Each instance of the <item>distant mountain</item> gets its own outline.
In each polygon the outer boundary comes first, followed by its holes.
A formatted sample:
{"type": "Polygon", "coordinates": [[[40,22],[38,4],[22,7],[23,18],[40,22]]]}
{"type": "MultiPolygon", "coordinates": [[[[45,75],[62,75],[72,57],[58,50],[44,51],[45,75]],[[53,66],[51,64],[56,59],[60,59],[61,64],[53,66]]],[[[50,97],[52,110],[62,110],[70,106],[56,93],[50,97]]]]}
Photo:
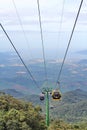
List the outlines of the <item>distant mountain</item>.
{"type": "MultiPolygon", "coordinates": [[[[76,103],[82,101],[87,100],[87,92],[80,89],[75,89],[77,90],[70,91],[63,94],[62,93],[62,98],[60,102],[62,103],[60,104],[65,103],[69,103],[67,104],[76,103]]],[[[41,102],[39,98],[39,95],[28,95],[24,97],[26,99],[24,100],[30,101],[34,103],[38,103],[41,102]]]]}
{"type": "Polygon", "coordinates": [[[14,97],[19,98],[24,97],[24,94],[21,92],[17,91],[14,89],[2,89],[4,90],[0,90],[1,94],[2,93],[8,94],[14,97]]]}
{"type": "MultiPolygon", "coordinates": [[[[67,92],[63,94],[62,95],[62,96],[61,100],[58,100],[56,101],[52,99],[51,94],[49,99],[50,112],[50,116],[54,118],[61,118],[69,122],[78,122],[84,120],[86,120],[87,122],[87,92],[80,89],[75,89],[77,90],[67,92]]],[[[17,91],[13,89],[5,89],[3,90],[2,90],[1,94],[2,94],[6,93],[11,95],[17,98],[23,99],[23,100],[31,102],[36,106],[36,105],[40,105],[42,109],[42,112],[44,115],[45,111],[45,106],[46,108],[45,104],[46,100],[42,101],[40,101],[39,96],[40,95],[25,95],[20,92],[17,91]]]]}
{"type": "MultiPolygon", "coordinates": [[[[34,93],[38,94],[40,91],[34,84],[32,79],[30,77],[26,71],[26,70],[20,61],[20,60],[15,53],[5,52],[7,53],[2,52],[4,53],[0,53],[0,88],[3,89],[12,88],[17,89],[22,92],[22,90],[25,90],[28,94],[30,90],[31,91],[34,93]],[[20,86],[19,88],[15,86],[20,86]]],[[[87,78],[86,80],[87,74],[87,59],[83,59],[78,62],[74,61],[70,62],[65,62],[62,72],[61,81],[63,87],[61,87],[63,92],[64,92],[76,89],[77,88],[82,88],[83,90],[87,90],[87,78]]],[[[42,59],[33,59],[31,60],[26,60],[29,62],[25,62],[27,66],[31,72],[37,83],[41,88],[46,87],[45,81],[44,66],[41,60],[42,59]]],[[[48,83],[50,87],[55,89],[55,85],[56,79],[60,70],[61,64],[61,58],[60,60],[56,60],[52,59],[54,60],[47,60],[46,65],[47,63],[47,73],[48,83]]],[[[25,61],[25,58],[24,59],[25,61]]]]}
{"type": "Polygon", "coordinates": [[[9,65],[11,65],[13,63],[20,63],[20,61],[16,53],[14,52],[0,52],[0,64],[9,65]]]}
{"type": "Polygon", "coordinates": [[[80,89],[75,89],[77,90],[66,92],[64,95],[63,93],[62,102],[67,103],[78,103],[76,102],[87,100],[87,92],[80,89]]]}
{"type": "MultiPolygon", "coordinates": [[[[31,102],[35,105],[39,105],[42,106],[42,103],[39,98],[39,95],[24,95],[26,96],[21,99],[31,102]]],[[[43,100],[43,102],[44,102],[44,101],[43,100]]]]}
{"type": "MultiPolygon", "coordinates": [[[[62,93],[62,97],[61,100],[56,100],[58,101],[52,100],[51,95],[50,98],[49,103],[50,105],[49,104],[50,108],[50,116],[54,118],[54,117],[58,119],[59,118],[61,118],[69,122],[78,122],[83,120],[87,120],[87,92],[84,91],[80,89],[75,89],[77,90],[67,92],[63,94],[62,93]]],[[[30,95],[32,96],[27,96],[24,98],[25,100],[33,102],[34,105],[40,105],[42,109],[42,112],[45,113],[45,101],[47,100],[41,101],[40,100],[38,95],[30,95]]]]}
{"type": "Polygon", "coordinates": [[[78,64],[87,64],[87,59],[83,59],[79,61],[78,64]]]}
{"type": "Polygon", "coordinates": [[[87,50],[81,50],[83,51],[78,51],[77,53],[85,55],[87,55],[87,50]]]}
{"type": "Polygon", "coordinates": [[[55,118],[57,117],[62,118],[70,122],[78,122],[83,120],[87,120],[87,92],[84,91],[79,89],[76,89],[76,90],[68,92],[63,95],[62,94],[62,98],[60,102],[56,102],[52,104],[55,106],[55,107],[53,111],[52,110],[51,115],[53,115],[52,111],[53,112],[54,111],[55,118]]]}
{"type": "Polygon", "coordinates": [[[2,95],[6,95],[5,94],[4,92],[0,92],[0,96],[2,95]]]}

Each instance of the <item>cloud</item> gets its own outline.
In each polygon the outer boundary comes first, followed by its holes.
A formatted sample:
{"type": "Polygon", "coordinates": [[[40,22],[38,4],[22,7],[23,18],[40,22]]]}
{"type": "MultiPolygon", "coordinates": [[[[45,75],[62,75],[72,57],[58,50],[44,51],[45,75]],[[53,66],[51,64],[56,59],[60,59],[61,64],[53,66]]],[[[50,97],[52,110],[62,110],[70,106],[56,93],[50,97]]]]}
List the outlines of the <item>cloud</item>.
{"type": "Polygon", "coordinates": [[[16,64],[18,63],[14,64],[13,64],[9,66],[16,67],[23,67],[23,64],[16,64]]]}
{"type": "Polygon", "coordinates": [[[26,74],[26,72],[24,71],[20,71],[16,72],[16,74],[26,74]]]}
{"type": "MultiPolygon", "coordinates": [[[[43,31],[49,31],[54,32],[55,30],[57,33],[60,25],[61,18],[61,15],[63,0],[62,1],[54,0],[56,1],[50,0],[41,0],[40,2],[41,16],[43,31]]],[[[15,4],[16,4],[19,15],[25,31],[39,31],[39,20],[38,15],[37,2],[35,0],[31,0],[27,1],[27,0],[21,2],[21,0],[15,0],[15,4]]],[[[4,7],[0,9],[0,16],[1,22],[5,27],[6,25],[6,29],[12,31],[20,31],[22,30],[20,24],[20,22],[17,16],[16,11],[12,2],[12,0],[6,0],[8,1],[3,0],[3,1],[0,0],[1,2],[0,7],[4,7]]],[[[79,0],[75,1],[70,1],[66,0],[64,6],[64,12],[62,20],[62,27],[61,31],[70,31],[72,29],[75,19],[78,9],[80,2],[79,0]]],[[[86,22],[87,17],[86,12],[87,11],[86,6],[84,3],[80,14],[80,16],[77,25],[77,30],[79,31],[86,30],[87,20],[86,22]]]]}

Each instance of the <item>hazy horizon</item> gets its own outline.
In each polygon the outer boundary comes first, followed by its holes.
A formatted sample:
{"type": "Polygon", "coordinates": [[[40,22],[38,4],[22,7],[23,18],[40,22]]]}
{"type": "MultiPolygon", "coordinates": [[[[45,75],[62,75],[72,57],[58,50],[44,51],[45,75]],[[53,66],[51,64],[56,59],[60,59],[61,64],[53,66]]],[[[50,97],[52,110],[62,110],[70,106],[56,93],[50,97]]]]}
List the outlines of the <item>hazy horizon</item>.
{"type": "MultiPolygon", "coordinates": [[[[22,0],[24,1],[19,0],[15,0],[15,3],[11,0],[0,0],[0,9],[1,7],[0,13],[0,17],[1,21],[0,22],[3,26],[14,44],[18,51],[23,55],[27,55],[31,58],[32,57],[37,57],[35,58],[43,57],[42,46],[41,36],[40,31],[40,27],[38,14],[37,1],[35,0],[22,0]]],[[[41,14],[42,29],[43,35],[43,40],[45,56],[46,58],[49,57],[62,58],[66,50],[67,44],[68,44],[71,33],[75,20],[78,10],[80,4],[80,0],[75,1],[63,0],[59,1],[57,0],[53,1],[51,0],[45,1],[47,0],[41,0],[43,1],[39,1],[41,14]]],[[[75,57],[76,52],[83,50],[86,50],[87,46],[87,35],[86,37],[87,31],[87,10],[86,6],[87,4],[86,0],[84,0],[79,16],[75,29],[71,42],[69,50],[67,56],[67,58],[73,55],[75,57]]],[[[0,50],[3,51],[14,51],[10,43],[5,35],[3,31],[0,26],[0,50]]]]}

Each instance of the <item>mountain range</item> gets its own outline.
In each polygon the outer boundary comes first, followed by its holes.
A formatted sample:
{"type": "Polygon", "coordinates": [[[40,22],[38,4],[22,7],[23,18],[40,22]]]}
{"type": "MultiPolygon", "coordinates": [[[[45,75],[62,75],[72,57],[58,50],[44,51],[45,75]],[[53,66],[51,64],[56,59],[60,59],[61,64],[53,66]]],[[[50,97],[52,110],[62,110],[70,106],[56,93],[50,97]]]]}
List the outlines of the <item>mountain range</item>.
{"type": "MultiPolygon", "coordinates": [[[[5,89],[14,89],[24,93],[24,92],[28,94],[29,93],[36,93],[36,94],[40,93],[40,89],[37,88],[29,74],[28,74],[26,70],[20,61],[18,57],[15,53],[11,52],[3,52],[1,53],[0,54],[0,90],[5,89]]],[[[72,90],[78,89],[82,89],[87,91],[87,79],[86,81],[87,73],[87,60],[85,59],[78,60],[78,58],[76,62],[76,60],[70,61],[66,61],[63,67],[63,68],[60,79],[60,83],[62,92],[66,92],[72,90]]],[[[45,76],[43,60],[41,59],[30,59],[29,61],[25,59],[25,62],[30,71],[35,79],[39,87],[42,89],[42,88],[47,86],[45,82],[45,76]]],[[[55,89],[55,85],[60,69],[62,61],[62,59],[60,60],[52,59],[54,60],[47,60],[46,65],[47,69],[47,73],[48,83],[49,87],[55,89]]]]}
{"type": "MultiPolygon", "coordinates": [[[[51,96],[50,94],[49,99],[50,99],[49,102],[50,114],[51,118],[57,118],[57,119],[59,118],[67,121],[73,123],[71,122],[76,122],[85,121],[83,120],[87,121],[87,92],[80,89],[75,89],[77,90],[70,91],[62,94],[62,96],[61,100],[54,101],[51,96]]],[[[42,108],[42,113],[45,114],[45,99],[44,101],[40,101],[39,96],[40,95],[24,95],[21,93],[15,90],[9,89],[10,90],[6,89],[8,90],[2,90],[0,93],[6,93],[11,95],[22,100],[32,102],[35,106],[38,105],[42,108]]]]}

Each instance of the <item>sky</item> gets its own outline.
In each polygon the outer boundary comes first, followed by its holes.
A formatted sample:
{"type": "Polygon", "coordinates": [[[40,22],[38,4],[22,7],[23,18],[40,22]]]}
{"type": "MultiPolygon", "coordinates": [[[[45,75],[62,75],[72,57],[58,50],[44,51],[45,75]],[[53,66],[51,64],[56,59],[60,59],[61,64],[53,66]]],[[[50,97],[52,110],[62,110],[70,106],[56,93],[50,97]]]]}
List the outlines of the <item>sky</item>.
{"type": "MultiPolygon", "coordinates": [[[[42,45],[40,31],[40,26],[39,22],[38,11],[37,0],[0,0],[0,22],[3,26],[10,37],[12,41],[18,50],[22,55],[26,54],[26,53],[30,55],[30,57],[34,57],[43,56],[42,51],[42,45]]],[[[70,36],[74,23],[77,13],[81,0],[39,0],[41,17],[42,29],[43,34],[43,38],[45,54],[47,57],[48,55],[51,57],[54,55],[56,57],[59,55],[63,55],[66,49],[70,36]]],[[[82,50],[86,50],[87,48],[87,42],[86,44],[87,38],[87,0],[83,0],[83,4],[81,10],[76,26],[69,50],[69,54],[72,53],[82,50]]],[[[1,28],[0,29],[0,50],[3,51],[13,51],[13,49],[5,35],[1,28]]]]}

